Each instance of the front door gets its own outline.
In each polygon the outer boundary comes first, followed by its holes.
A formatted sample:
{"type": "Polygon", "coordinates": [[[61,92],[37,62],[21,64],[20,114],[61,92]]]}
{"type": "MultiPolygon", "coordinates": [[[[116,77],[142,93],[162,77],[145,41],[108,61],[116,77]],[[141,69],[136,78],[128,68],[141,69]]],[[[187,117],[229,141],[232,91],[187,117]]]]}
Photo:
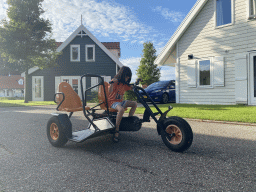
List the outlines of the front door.
{"type": "Polygon", "coordinates": [[[256,105],[256,53],[252,53],[250,54],[249,63],[249,71],[250,75],[249,90],[249,97],[250,95],[249,101],[250,99],[249,104],[252,105],[256,105]]]}
{"type": "Polygon", "coordinates": [[[43,84],[44,86],[43,80],[44,80],[43,76],[33,76],[32,79],[32,100],[35,101],[43,101],[44,99],[44,89],[42,88],[44,88],[43,84]]]}

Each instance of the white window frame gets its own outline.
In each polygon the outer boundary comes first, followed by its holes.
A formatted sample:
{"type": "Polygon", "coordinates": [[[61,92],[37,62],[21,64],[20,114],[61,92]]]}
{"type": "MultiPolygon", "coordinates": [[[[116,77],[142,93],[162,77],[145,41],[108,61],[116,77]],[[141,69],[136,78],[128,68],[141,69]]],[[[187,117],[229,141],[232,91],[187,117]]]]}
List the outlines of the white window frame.
{"type": "Polygon", "coordinates": [[[80,62],[80,45],[70,45],[70,61],[75,62],[80,62]],[[77,47],[78,49],[78,59],[77,60],[73,60],[73,56],[72,58],[73,54],[72,49],[73,47],[77,47]]]}
{"type": "MultiPolygon", "coordinates": [[[[92,87],[99,83],[98,80],[99,82],[99,78],[97,77],[91,77],[91,87],[92,87]]],[[[111,76],[100,76],[103,78],[104,82],[108,82],[107,83],[111,80],[111,76]]],[[[92,91],[98,91],[98,87],[94,88],[93,87],[92,91]]]]}
{"type": "Polygon", "coordinates": [[[95,62],[95,45],[85,45],[85,56],[86,62],[95,62]],[[88,48],[91,48],[92,46],[93,50],[93,59],[88,59],[88,53],[87,55],[88,51],[87,52],[88,48]]]}
{"type": "MultiPolygon", "coordinates": [[[[251,5],[251,0],[248,0],[248,6],[247,11],[248,15],[248,19],[255,19],[256,17],[256,6],[255,9],[255,14],[254,15],[250,15],[252,14],[250,13],[252,4],[251,5]]],[[[254,0],[255,2],[256,5],[256,0],[254,0]]]]}
{"type": "Polygon", "coordinates": [[[218,26],[217,25],[217,3],[216,1],[218,0],[214,0],[214,11],[215,25],[215,29],[221,28],[224,27],[230,26],[234,24],[234,8],[235,10],[234,4],[234,0],[231,0],[231,23],[226,24],[218,26]]]}
{"type": "Polygon", "coordinates": [[[213,88],[213,59],[211,58],[202,58],[204,59],[197,60],[197,67],[196,65],[197,71],[197,87],[200,88],[213,88]],[[205,61],[208,60],[210,61],[210,85],[200,85],[200,61],[205,61]]]}

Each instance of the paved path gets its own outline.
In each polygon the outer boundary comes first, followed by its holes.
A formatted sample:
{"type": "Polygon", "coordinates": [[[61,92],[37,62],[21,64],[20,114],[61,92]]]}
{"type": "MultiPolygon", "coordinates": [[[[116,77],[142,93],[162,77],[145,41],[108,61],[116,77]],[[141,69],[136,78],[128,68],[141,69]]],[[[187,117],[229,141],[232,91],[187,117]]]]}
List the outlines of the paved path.
{"type": "MultiPolygon", "coordinates": [[[[55,110],[53,106],[48,107],[36,107],[2,108],[0,110],[0,191],[128,191],[256,191],[256,126],[203,122],[192,120],[188,120],[194,132],[194,140],[192,145],[185,153],[176,153],[169,150],[163,143],[160,136],[156,134],[156,126],[154,122],[144,123],[142,128],[139,132],[129,133],[122,133],[122,140],[117,144],[112,143],[110,135],[89,140],[80,145],[69,141],[64,148],[56,148],[50,145],[46,136],[46,124],[51,115],[55,110]]],[[[73,128],[80,129],[88,125],[80,111],[72,117],[73,128]]]]}

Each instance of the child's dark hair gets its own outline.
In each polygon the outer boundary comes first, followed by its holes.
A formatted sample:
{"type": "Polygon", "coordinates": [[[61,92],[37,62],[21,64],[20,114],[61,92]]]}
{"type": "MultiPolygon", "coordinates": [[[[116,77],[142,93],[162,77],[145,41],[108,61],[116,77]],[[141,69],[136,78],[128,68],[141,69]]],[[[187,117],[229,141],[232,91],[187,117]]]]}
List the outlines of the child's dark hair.
{"type": "Polygon", "coordinates": [[[130,83],[132,75],[131,69],[129,67],[123,66],[119,71],[119,72],[113,77],[117,79],[119,83],[128,84],[130,83]],[[125,81],[125,77],[131,77],[127,80],[129,81],[125,81]]]}

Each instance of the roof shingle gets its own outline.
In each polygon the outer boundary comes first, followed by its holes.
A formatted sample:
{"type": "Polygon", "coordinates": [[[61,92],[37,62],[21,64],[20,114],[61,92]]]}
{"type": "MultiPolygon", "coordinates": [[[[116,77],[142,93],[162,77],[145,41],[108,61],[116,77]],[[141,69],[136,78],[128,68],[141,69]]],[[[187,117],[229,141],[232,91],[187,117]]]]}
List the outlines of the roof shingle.
{"type": "Polygon", "coordinates": [[[24,78],[19,75],[13,75],[9,76],[0,76],[0,89],[24,89],[24,84],[23,82],[23,85],[20,85],[18,82],[21,78],[23,81],[24,82],[24,78]]]}

